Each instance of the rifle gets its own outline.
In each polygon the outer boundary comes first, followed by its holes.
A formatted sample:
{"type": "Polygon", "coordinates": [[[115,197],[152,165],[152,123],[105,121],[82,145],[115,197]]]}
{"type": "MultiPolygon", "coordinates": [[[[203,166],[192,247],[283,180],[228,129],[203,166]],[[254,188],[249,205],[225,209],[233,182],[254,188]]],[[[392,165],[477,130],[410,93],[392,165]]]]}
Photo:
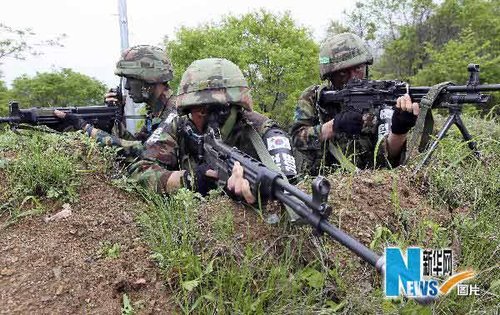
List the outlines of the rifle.
{"type": "Polygon", "coordinates": [[[68,113],[74,113],[84,120],[92,124],[96,127],[107,132],[111,132],[116,123],[120,123],[122,118],[120,106],[93,106],[71,107],[34,107],[20,110],[18,102],[13,101],[9,103],[9,116],[5,117],[0,117],[0,123],[9,123],[14,130],[21,124],[38,125],[43,125],[60,132],[70,129],[67,123],[55,116],[53,112],[56,109],[68,113]]]}
{"type": "Polygon", "coordinates": [[[222,142],[218,130],[210,128],[203,138],[204,161],[214,170],[218,172],[219,185],[224,186],[231,175],[233,167],[236,161],[240,163],[244,170],[244,178],[248,180],[252,191],[255,195],[259,194],[264,198],[276,199],[293,209],[306,223],[310,225],[320,234],[325,233],[343,245],[376,268],[379,272],[383,272],[385,265],[383,258],[343,231],[331,224],[327,221],[332,209],[327,203],[330,186],[329,182],[322,176],[316,177],[312,184],[312,196],[305,193],[286,181],[281,173],[268,168],[261,162],[241,151],[222,142]]]}
{"type": "MultiPolygon", "coordinates": [[[[318,111],[328,120],[334,117],[334,110],[339,104],[343,104],[349,108],[361,112],[375,108],[379,108],[381,113],[381,119],[384,123],[379,128],[379,136],[387,133],[390,127],[390,119],[393,113],[385,114],[395,106],[397,98],[408,93],[414,102],[420,102],[425,95],[431,90],[431,86],[418,86],[412,87],[406,82],[394,80],[377,80],[353,79],[345,85],[344,89],[336,91],[324,90],[320,93],[316,106],[318,111]]],[[[453,124],[457,126],[463,137],[464,141],[468,141],[468,145],[475,155],[479,156],[476,143],[472,141],[472,137],[465,126],[460,116],[462,111],[463,104],[468,103],[482,105],[487,104],[492,96],[483,94],[480,92],[493,91],[500,91],[500,84],[480,84],[478,64],[469,64],[467,68],[469,72],[469,79],[466,85],[448,85],[441,90],[438,96],[437,101],[433,103],[432,108],[448,108],[449,116],[437,136],[436,140],[430,145],[424,158],[416,170],[426,164],[439,142],[453,124]]],[[[425,140],[420,146],[421,153],[428,146],[425,140]]],[[[427,129],[432,129],[432,115],[427,123],[427,129]]]]}
{"type": "MultiPolygon", "coordinates": [[[[384,274],[386,265],[384,256],[379,255],[345,232],[328,222],[328,218],[332,211],[327,202],[331,184],[323,176],[317,176],[312,183],[312,195],[308,195],[287,181],[282,173],[268,168],[263,163],[234,147],[230,147],[222,141],[219,129],[210,127],[203,136],[196,136],[196,145],[202,145],[203,156],[199,158],[218,174],[218,187],[224,187],[232,173],[235,162],[239,162],[243,169],[243,176],[249,183],[250,188],[253,194],[265,200],[270,199],[278,200],[293,210],[302,220],[313,228],[317,235],[327,234],[327,235],[347,248],[359,257],[374,267],[379,273],[384,274]]],[[[414,299],[421,304],[428,304],[435,298],[424,297],[414,299]]]]}

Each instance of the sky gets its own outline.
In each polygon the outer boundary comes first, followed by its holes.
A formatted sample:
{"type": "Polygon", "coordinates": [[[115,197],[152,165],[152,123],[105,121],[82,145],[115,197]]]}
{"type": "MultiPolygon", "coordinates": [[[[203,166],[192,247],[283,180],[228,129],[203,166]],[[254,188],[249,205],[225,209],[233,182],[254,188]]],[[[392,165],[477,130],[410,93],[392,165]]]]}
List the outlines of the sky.
{"type": "MultiPolygon", "coordinates": [[[[36,73],[68,68],[95,78],[103,82],[109,87],[117,86],[119,79],[113,73],[115,64],[120,55],[120,34],[118,16],[118,0],[0,0],[0,22],[14,28],[32,28],[38,39],[52,39],[63,33],[67,36],[62,42],[65,47],[46,47],[41,49],[44,55],[31,57],[21,61],[8,58],[3,60],[0,66],[4,81],[10,86],[12,80],[25,73],[32,77],[36,73]]],[[[193,27],[207,22],[218,21],[225,14],[242,14],[263,8],[274,13],[281,13],[288,10],[299,25],[309,27],[317,40],[323,37],[330,20],[340,20],[344,11],[352,8],[355,1],[343,0],[320,1],[316,0],[298,1],[240,0],[222,1],[180,0],[176,1],[160,0],[127,0],[129,39],[130,46],[141,44],[161,45],[164,35],[174,39],[176,30],[181,26],[193,27]]]]}

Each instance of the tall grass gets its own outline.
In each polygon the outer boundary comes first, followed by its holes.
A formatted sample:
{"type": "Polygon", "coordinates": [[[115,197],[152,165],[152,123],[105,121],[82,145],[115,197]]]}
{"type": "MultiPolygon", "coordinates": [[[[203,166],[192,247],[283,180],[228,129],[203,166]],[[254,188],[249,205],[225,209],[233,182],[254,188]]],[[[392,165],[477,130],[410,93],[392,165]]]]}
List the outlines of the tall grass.
{"type": "Polygon", "coordinates": [[[23,131],[19,134],[9,131],[0,133],[0,171],[5,175],[0,203],[0,214],[9,212],[11,219],[34,213],[39,213],[44,211],[42,200],[52,200],[64,202],[75,202],[78,197],[78,189],[81,183],[81,174],[101,172],[109,169],[115,159],[113,150],[100,148],[87,137],[78,133],[67,133],[63,135],[33,131],[23,131]]]}
{"type": "Polygon", "coordinates": [[[154,257],[164,272],[168,285],[176,294],[176,300],[182,313],[209,314],[266,314],[309,313],[320,310],[329,299],[325,275],[320,271],[317,260],[308,261],[303,258],[304,243],[308,234],[295,235],[284,232],[282,236],[274,240],[260,241],[240,246],[233,228],[227,224],[232,215],[232,209],[214,218],[213,234],[209,238],[206,232],[198,229],[207,223],[199,222],[198,203],[192,193],[186,190],[182,190],[169,198],[150,193],[142,192],[149,205],[148,210],[140,214],[140,220],[147,238],[154,252],[154,257]]]}
{"type": "Polygon", "coordinates": [[[478,284],[482,293],[476,297],[466,297],[453,295],[444,299],[437,307],[438,313],[491,313],[498,312],[500,268],[499,262],[500,244],[500,135],[500,127],[497,117],[486,119],[471,117],[465,117],[464,122],[476,141],[481,154],[479,159],[475,158],[465,142],[461,141],[461,135],[455,127],[450,130],[449,136],[441,142],[429,166],[425,171],[425,183],[428,188],[427,196],[432,202],[446,206],[453,215],[453,221],[452,226],[448,227],[455,239],[459,252],[457,256],[459,269],[473,268],[478,274],[471,283],[478,284]]]}

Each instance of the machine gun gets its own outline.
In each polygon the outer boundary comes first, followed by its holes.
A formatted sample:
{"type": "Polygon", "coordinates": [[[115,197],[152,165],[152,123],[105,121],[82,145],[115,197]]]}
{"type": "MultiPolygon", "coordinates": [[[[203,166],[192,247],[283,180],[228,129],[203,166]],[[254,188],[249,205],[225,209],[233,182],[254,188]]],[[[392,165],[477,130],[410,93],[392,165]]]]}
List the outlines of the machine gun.
{"type": "Polygon", "coordinates": [[[18,128],[20,124],[37,125],[43,125],[60,132],[72,129],[65,121],[58,118],[53,113],[55,109],[68,113],[72,113],[78,115],[81,119],[110,134],[115,125],[120,127],[124,116],[122,100],[122,96],[117,87],[116,89],[110,89],[110,92],[116,93],[118,101],[111,102],[104,105],[98,106],[64,107],[33,107],[25,109],[19,108],[19,103],[15,101],[9,102],[9,115],[6,117],[0,117],[0,123],[9,123],[13,129],[18,128]]]}
{"type": "Polygon", "coordinates": [[[9,104],[9,116],[5,117],[0,117],[0,123],[9,123],[13,129],[17,128],[20,124],[39,125],[43,125],[60,132],[66,131],[71,127],[64,121],[55,116],[53,112],[56,109],[68,113],[74,113],[84,120],[92,124],[96,127],[107,132],[111,132],[114,126],[122,120],[121,108],[118,106],[93,106],[71,107],[35,107],[24,109],[19,109],[19,103],[14,101],[9,104]]]}
{"type": "MultiPolygon", "coordinates": [[[[320,93],[317,104],[317,110],[328,120],[334,117],[334,109],[341,103],[348,108],[361,112],[378,107],[381,113],[380,119],[384,122],[379,128],[379,135],[389,132],[392,109],[395,105],[397,98],[408,93],[414,102],[419,102],[431,91],[431,86],[418,86],[412,87],[406,82],[391,80],[367,80],[353,79],[345,85],[344,89],[336,91],[330,90],[324,90],[320,93]],[[390,114],[384,114],[389,110],[390,114]]],[[[425,156],[417,170],[426,164],[438,144],[452,125],[456,125],[463,136],[464,141],[468,141],[469,148],[479,157],[477,147],[461,118],[462,106],[467,103],[483,105],[490,101],[491,96],[480,92],[493,91],[500,91],[500,84],[480,84],[479,73],[479,64],[469,64],[467,69],[469,73],[469,79],[466,85],[459,86],[455,85],[448,85],[441,89],[436,101],[432,104],[432,108],[448,108],[449,116],[441,129],[438,133],[437,138],[429,147],[425,156]]],[[[432,131],[433,120],[431,115],[426,127],[428,132],[432,131]]],[[[420,144],[420,152],[427,148],[427,140],[420,144]]]]}

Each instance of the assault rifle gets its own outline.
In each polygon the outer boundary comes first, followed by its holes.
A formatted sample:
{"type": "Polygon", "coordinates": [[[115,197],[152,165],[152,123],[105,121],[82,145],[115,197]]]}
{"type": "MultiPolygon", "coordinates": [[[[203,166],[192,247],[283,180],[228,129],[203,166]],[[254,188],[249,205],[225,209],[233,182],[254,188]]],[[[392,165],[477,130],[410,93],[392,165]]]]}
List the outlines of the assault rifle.
{"type": "Polygon", "coordinates": [[[102,130],[110,133],[115,125],[120,126],[124,116],[123,110],[123,106],[121,102],[121,93],[118,93],[119,90],[112,89],[109,91],[117,92],[117,97],[119,101],[99,106],[63,107],[34,107],[23,109],[19,107],[19,103],[15,101],[9,102],[9,115],[6,117],[0,117],[0,123],[9,123],[13,129],[18,128],[20,124],[39,125],[43,125],[60,132],[72,129],[65,121],[58,118],[53,113],[55,109],[68,113],[74,113],[87,122],[102,130]]]}
{"type": "MultiPolygon", "coordinates": [[[[343,89],[338,91],[324,90],[320,93],[317,106],[318,111],[328,120],[334,117],[334,109],[340,104],[361,112],[365,110],[376,108],[383,110],[391,109],[396,103],[397,98],[408,93],[414,102],[420,102],[432,88],[428,86],[410,86],[406,82],[394,80],[366,80],[354,79],[347,83],[343,89]]],[[[465,141],[468,141],[468,146],[479,157],[475,141],[471,141],[472,137],[465,126],[460,116],[463,104],[469,103],[483,105],[490,101],[490,96],[480,93],[488,91],[500,91],[500,84],[480,84],[479,73],[479,64],[469,64],[467,69],[469,73],[469,79],[466,85],[459,86],[455,85],[448,85],[441,89],[436,101],[432,104],[432,108],[447,108],[449,112],[449,117],[439,132],[436,140],[432,143],[419,167],[425,165],[438,143],[445,135],[449,128],[454,124],[458,127],[465,141]]],[[[432,115],[426,122],[427,132],[431,133],[433,124],[432,115]]],[[[420,152],[427,148],[427,140],[420,144],[420,152]]],[[[386,122],[382,128],[382,132],[387,132],[390,126],[386,122]]],[[[382,121],[386,120],[390,121],[390,116],[380,117],[382,121]]]]}
{"type": "Polygon", "coordinates": [[[281,173],[268,168],[261,162],[233,147],[229,146],[222,142],[218,130],[210,128],[203,138],[204,160],[213,170],[217,171],[219,184],[224,186],[231,175],[235,162],[239,162],[244,170],[244,178],[248,180],[254,196],[258,194],[265,199],[276,199],[293,209],[303,220],[321,234],[325,233],[343,245],[376,268],[379,272],[383,272],[385,265],[383,258],[343,231],[331,224],[327,221],[332,209],[327,203],[330,186],[329,182],[319,175],[312,183],[312,196],[305,193],[286,181],[281,173]]]}
{"type": "MultiPolygon", "coordinates": [[[[231,175],[235,162],[239,162],[244,170],[243,175],[249,182],[250,187],[254,195],[260,194],[264,199],[276,199],[288,206],[320,235],[325,233],[333,239],[347,248],[359,257],[374,267],[380,274],[385,274],[385,257],[379,255],[345,232],[328,222],[328,218],[332,211],[331,207],[327,203],[328,196],[330,189],[330,183],[321,176],[316,177],[312,184],[312,196],[305,193],[286,181],[281,173],[268,168],[261,162],[233,147],[228,146],[223,142],[217,129],[210,128],[203,138],[204,161],[214,170],[218,173],[219,186],[224,186],[231,175]]],[[[425,304],[432,302],[434,298],[414,298],[418,303],[425,304]]]]}

